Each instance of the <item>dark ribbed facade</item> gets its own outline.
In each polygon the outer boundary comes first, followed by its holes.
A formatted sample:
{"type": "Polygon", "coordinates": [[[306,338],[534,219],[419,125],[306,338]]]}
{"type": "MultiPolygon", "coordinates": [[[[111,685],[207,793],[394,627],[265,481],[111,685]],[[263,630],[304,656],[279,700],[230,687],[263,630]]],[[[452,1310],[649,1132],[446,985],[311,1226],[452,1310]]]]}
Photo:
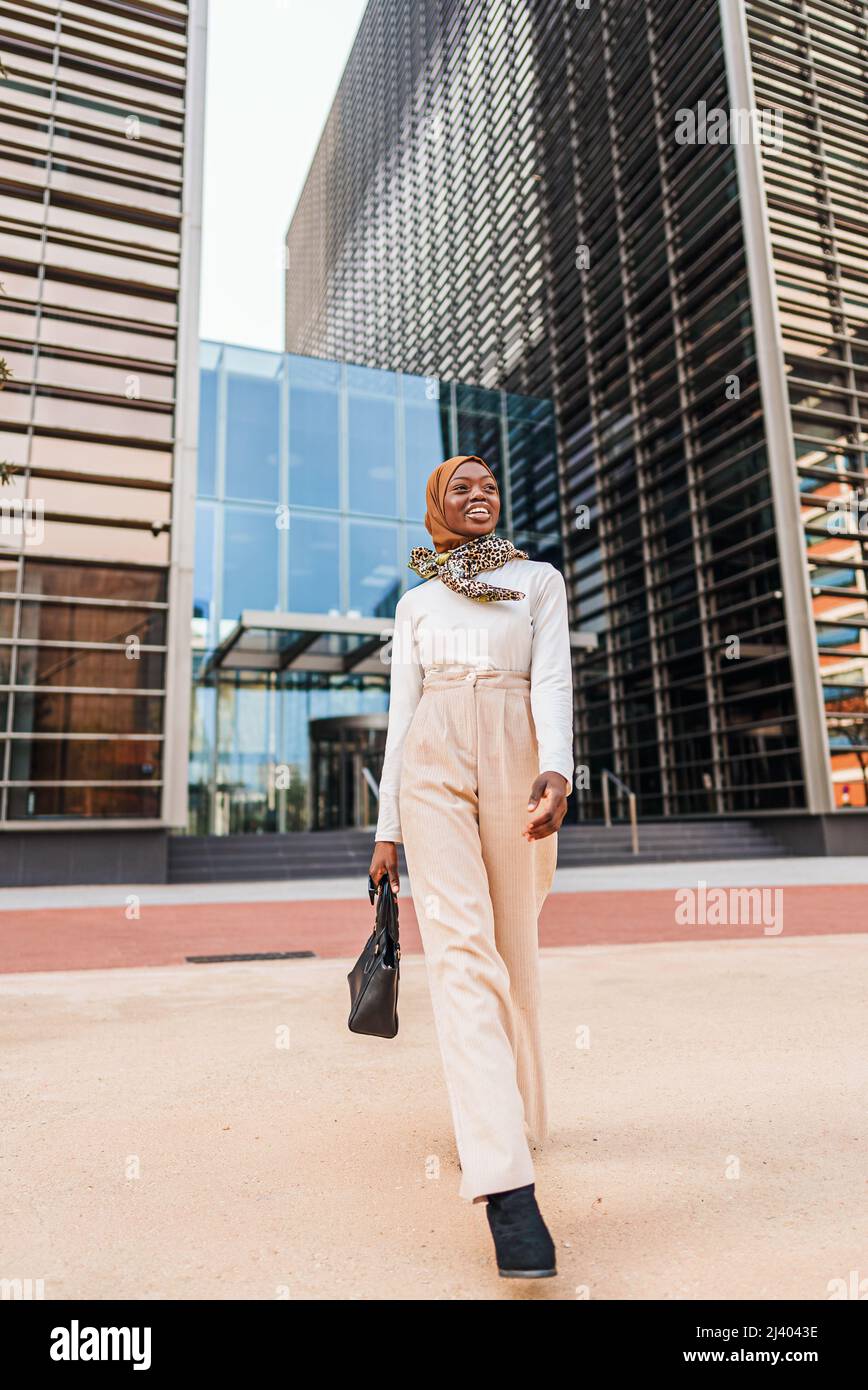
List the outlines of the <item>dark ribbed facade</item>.
{"type": "Polygon", "coordinates": [[[644,816],[810,811],[865,805],[866,584],[862,540],[829,532],[830,501],[864,486],[866,391],[866,6],[863,0],[592,0],[586,9],[557,0],[462,4],[444,0],[371,0],[288,235],[287,349],[434,376],[450,375],[554,399],[558,434],[561,526],[574,625],[599,634],[599,651],[577,657],[577,758],[591,770],[591,787],[577,798],[581,817],[600,815],[600,773],[610,768],[637,792],[644,816]],[[683,112],[726,111],[751,99],[783,120],[781,149],[699,136],[683,143],[683,112]]]}

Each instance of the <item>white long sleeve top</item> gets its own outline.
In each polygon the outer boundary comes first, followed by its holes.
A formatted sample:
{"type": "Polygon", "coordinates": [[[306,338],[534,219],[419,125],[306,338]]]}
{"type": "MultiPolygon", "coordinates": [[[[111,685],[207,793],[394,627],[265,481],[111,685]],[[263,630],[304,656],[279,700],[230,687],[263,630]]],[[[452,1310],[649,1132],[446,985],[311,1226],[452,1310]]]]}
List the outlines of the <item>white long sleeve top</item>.
{"type": "Polygon", "coordinates": [[[423,677],[430,672],[446,673],[452,670],[485,669],[530,673],[531,708],[537,735],[540,772],[553,771],[565,776],[568,794],[572,789],[574,767],[572,669],[566,589],[562,573],[548,563],[514,558],[497,569],[480,574],[481,581],[524,592],[525,599],[479,602],[452,590],[435,577],[406,592],[396,605],[395,630],[391,647],[391,686],[387,740],[381,779],[376,840],[401,842],[399,796],[404,740],[421,697],[423,677]]]}

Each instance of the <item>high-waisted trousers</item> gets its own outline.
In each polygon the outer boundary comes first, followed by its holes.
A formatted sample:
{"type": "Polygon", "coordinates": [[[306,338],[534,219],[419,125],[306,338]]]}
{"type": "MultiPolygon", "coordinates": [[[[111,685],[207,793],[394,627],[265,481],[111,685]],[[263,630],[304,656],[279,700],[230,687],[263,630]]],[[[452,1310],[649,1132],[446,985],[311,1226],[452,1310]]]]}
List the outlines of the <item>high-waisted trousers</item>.
{"type": "Polygon", "coordinates": [[[514,672],[451,670],[447,673],[428,673],[404,743],[399,800],[401,827],[412,896],[422,938],[433,1009],[461,1168],[460,1197],[473,1201],[535,1181],[529,1141],[541,1148],[548,1129],[540,1025],[538,916],[553,879],[557,855],[557,834],[533,842],[523,838],[530,789],[539,772],[537,741],[531,706],[529,675],[514,672]]]}

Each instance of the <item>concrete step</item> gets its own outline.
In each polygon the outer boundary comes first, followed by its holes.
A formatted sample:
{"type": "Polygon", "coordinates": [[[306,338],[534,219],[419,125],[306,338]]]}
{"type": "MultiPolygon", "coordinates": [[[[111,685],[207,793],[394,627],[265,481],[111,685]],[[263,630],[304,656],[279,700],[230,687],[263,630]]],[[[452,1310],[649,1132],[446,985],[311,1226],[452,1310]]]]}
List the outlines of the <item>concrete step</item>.
{"type": "MultiPolygon", "coordinates": [[[[312,846],[317,843],[354,848],[373,843],[374,833],[371,828],[349,831],[304,832],[292,834],[263,834],[197,837],[180,835],[172,837],[173,847],[193,851],[197,849],[211,850],[218,846],[226,850],[256,845],[273,849],[290,846],[301,848],[312,846]]],[[[642,835],[659,835],[673,838],[719,836],[753,837],[768,834],[760,822],[740,821],[640,822],[639,829],[642,835]]],[[[608,828],[597,822],[564,825],[560,835],[581,839],[591,836],[610,836],[629,833],[629,825],[621,822],[608,828]]]]}
{"type": "MultiPolygon", "coordinates": [[[[260,835],[217,837],[171,837],[169,844],[169,881],[184,883],[211,881],[277,881],[286,879],[352,877],[366,878],[373,842],[373,829],[279,835],[260,835]]],[[[788,857],[792,853],[767,832],[761,822],[728,818],[720,821],[652,821],[639,823],[640,855],[632,855],[629,827],[619,824],[609,829],[598,823],[570,825],[560,830],[558,862],[561,867],[600,866],[610,864],[684,862],[721,859],[788,857]]],[[[402,850],[399,846],[399,865],[407,872],[402,850]]]]}

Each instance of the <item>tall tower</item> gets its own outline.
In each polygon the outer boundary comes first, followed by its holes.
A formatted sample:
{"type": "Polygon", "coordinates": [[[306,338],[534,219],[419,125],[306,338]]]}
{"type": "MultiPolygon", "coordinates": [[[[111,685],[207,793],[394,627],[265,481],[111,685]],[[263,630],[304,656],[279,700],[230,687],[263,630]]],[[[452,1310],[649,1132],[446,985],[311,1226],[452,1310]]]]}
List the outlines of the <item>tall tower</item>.
{"type": "Polygon", "coordinates": [[[866,0],[586,0],[481,0],[470,7],[450,0],[370,0],[287,238],[287,349],[431,375],[449,374],[554,400],[558,433],[560,514],[574,622],[599,636],[599,651],[577,657],[576,755],[591,771],[591,790],[577,799],[583,817],[600,815],[599,774],[610,768],[637,792],[643,816],[768,815],[819,849],[860,845],[868,763],[866,684],[868,615],[863,542],[854,521],[865,482],[866,329],[866,45],[866,0]]]}
{"type": "Polygon", "coordinates": [[[198,294],[206,16],[205,0],[134,0],[72,3],[68,0],[19,0],[0,15],[0,348],[9,373],[0,401],[0,862],[4,882],[143,880],[163,878],[168,828],[185,822],[196,409],[198,390],[198,294]]]}

